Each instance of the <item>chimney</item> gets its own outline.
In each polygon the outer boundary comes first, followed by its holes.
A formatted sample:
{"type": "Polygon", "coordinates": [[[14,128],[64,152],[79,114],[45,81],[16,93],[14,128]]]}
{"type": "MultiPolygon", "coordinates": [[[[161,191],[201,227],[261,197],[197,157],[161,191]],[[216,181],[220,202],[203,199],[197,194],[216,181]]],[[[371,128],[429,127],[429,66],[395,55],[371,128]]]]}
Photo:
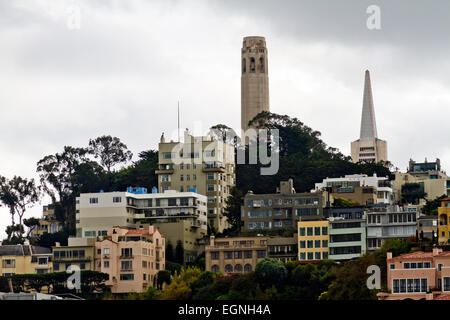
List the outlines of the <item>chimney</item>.
{"type": "Polygon", "coordinates": [[[392,259],[393,255],[392,252],[387,252],[387,260],[392,259]]]}
{"type": "Polygon", "coordinates": [[[55,242],[55,247],[60,247],[60,245],[61,247],[60,242],[55,242]]]}
{"type": "Polygon", "coordinates": [[[441,252],[442,254],[442,249],[438,248],[433,248],[433,256],[436,256],[440,254],[441,252]]]}
{"type": "Polygon", "coordinates": [[[215,240],[215,236],[213,235],[211,235],[210,238],[210,246],[214,246],[215,244],[214,245],[215,240]]]}

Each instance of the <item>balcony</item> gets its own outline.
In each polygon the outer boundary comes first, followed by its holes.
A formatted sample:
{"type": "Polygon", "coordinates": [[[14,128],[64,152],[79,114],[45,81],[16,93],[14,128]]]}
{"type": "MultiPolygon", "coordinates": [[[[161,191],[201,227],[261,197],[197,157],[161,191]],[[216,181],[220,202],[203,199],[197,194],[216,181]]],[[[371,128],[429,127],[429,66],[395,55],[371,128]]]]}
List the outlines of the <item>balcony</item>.
{"type": "Polygon", "coordinates": [[[155,170],[155,173],[158,174],[172,174],[174,173],[174,169],[173,168],[171,169],[161,169],[155,170]]]}
{"type": "Polygon", "coordinates": [[[134,259],[134,256],[132,255],[122,255],[118,258],[121,259],[134,259]]]}

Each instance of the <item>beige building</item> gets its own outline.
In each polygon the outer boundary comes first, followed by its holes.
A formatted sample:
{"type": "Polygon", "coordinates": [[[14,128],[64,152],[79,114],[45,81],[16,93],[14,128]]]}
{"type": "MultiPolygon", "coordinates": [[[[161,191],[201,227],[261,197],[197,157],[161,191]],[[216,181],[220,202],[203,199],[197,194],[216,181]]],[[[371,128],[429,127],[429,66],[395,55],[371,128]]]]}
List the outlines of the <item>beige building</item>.
{"type": "Polygon", "coordinates": [[[265,37],[252,36],[243,38],[243,46],[241,52],[242,60],[241,93],[241,127],[242,131],[246,131],[249,128],[248,123],[258,114],[263,111],[270,111],[269,98],[269,89],[268,66],[267,50],[265,37]]]}
{"type": "Polygon", "coordinates": [[[175,247],[179,239],[183,243],[185,262],[193,261],[204,249],[200,242],[207,233],[207,197],[193,192],[178,192],[174,190],[167,190],[163,193],[147,193],[146,188],[128,188],[127,192],[115,192],[82,194],[77,199],[77,237],[90,238],[105,237],[110,227],[119,226],[135,229],[142,227],[148,228],[149,225],[154,225],[163,233],[167,241],[175,247]]]}
{"type": "Polygon", "coordinates": [[[296,193],[293,187],[293,179],[286,181],[280,181],[279,193],[269,194],[254,194],[250,190],[246,195],[244,199],[244,203],[242,221],[242,231],[246,232],[258,230],[263,230],[286,229],[296,230],[297,222],[301,219],[316,219],[323,216],[323,208],[326,203],[326,193],[321,191],[316,191],[309,193],[296,193]]]}
{"type": "Polygon", "coordinates": [[[235,273],[244,273],[253,272],[257,263],[267,257],[267,242],[270,237],[261,236],[259,237],[246,237],[216,238],[213,236],[210,237],[210,244],[205,247],[205,266],[207,271],[216,272],[223,272],[228,274],[235,273]]]}
{"type": "Polygon", "coordinates": [[[131,230],[127,228],[116,227],[109,229],[105,239],[96,242],[95,247],[95,271],[106,273],[109,275],[109,279],[105,284],[111,287],[111,293],[143,292],[150,286],[156,286],[156,279],[158,271],[165,269],[165,241],[164,236],[160,234],[157,228],[151,226],[147,229],[131,230]]]}
{"type": "MultiPolygon", "coordinates": [[[[395,198],[397,201],[401,201],[401,189],[404,184],[409,183],[420,183],[425,193],[427,194],[426,199],[429,200],[433,200],[443,195],[450,196],[450,179],[445,172],[441,170],[440,160],[438,159],[434,162],[429,162],[426,160],[422,163],[418,163],[410,159],[408,169],[406,173],[396,172],[395,175],[395,179],[393,183],[395,198]]],[[[424,203],[423,199],[421,203],[424,203]]]]}
{"type": "Polygon", "coordinates": [[[370,162],[388,161],[387,150],[387,142],[378,138],[375,115],[369,70],[366,70],[365,74],[365,78],[362,115],[361,119],[360,138],[357,140],[351,143],[351,156],[354,163],[363,161],[370,162]]]}
{"type": "Polygon", "coordinates": [[[65,271],[72,265],[77,266],[81,270],[94,270],[94,254],[95,244],[96,238],[68,238],[68,246],[62,246],[58,243],[52,248],[53,254],[53,270],[56,272],[61,272],[65,271]]]}
{"type": "Polygon", "coordinates": [[[229,226],[224,215],[225,201],[230,196],[230,190],[235,184],[235,168],[234,147],[220,140],[215,139],[212,134],[206,136],[194,137],[186,130],[184,134],[184,142],[166,142],[164,136],[161,137],[161,141],[159,145],[159,169],[155,172],[158,176],[158,188],[161,193],[167,190],[175,190],[181,192],[185,192],[191,190],[202,195],[207,196],[208,218],[208,224],[216,228],[220,233],[229,226]]]}
{"type": "Polygon", "coordinates": [[[52,271],[52,265],[51,258],[52,254],[50,249],[46,248],[24,244],[25,245],[0,245],[0,276],[10,276],[18,274],[31,274],[38,273],[36,274],[48,273],[52,271]]]}
{"type": "Polygon", "coordinates": [[[309,261],[327,260],[329,256],[329,220],[314,220],[312,221],[298,221],[298,260],[302,262],[309,261]]]}

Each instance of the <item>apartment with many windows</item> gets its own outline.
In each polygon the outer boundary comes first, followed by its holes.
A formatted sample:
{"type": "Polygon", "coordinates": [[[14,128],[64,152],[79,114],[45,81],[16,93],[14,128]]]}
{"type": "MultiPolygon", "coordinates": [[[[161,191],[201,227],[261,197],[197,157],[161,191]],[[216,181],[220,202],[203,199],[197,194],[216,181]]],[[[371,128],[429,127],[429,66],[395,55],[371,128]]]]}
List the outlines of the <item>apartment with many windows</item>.
{"type": "Polygon", "coordinates": [[[316,261],[329,259],[329,243],[330,239],[329,234],[329,220],[313,220],[311,221],[298,221],[298,259],[300,262],[311,261],[316,261]]]}
{"type": "Polygon", "coordinates": [[[388,251],[386,260],[387,266],[387,282],[388,292],[378,293],[378,300],[403,300],[407,299],[420,300],[438,300],[450,296],[450,252],[446,251],[442,251],[442,249],[434,248],[432,252],[415,252],[393,257],[392,253],[388,251]]]}
{"type": "Polygon", "coordinates": [[[165,238],[155,227],[151,226],[146,229],[140,229],[136,230],[120,227],[114,227],[108,230],[107,236],[102,240],[96,242],[95,247],[95,271],[106,273],[110,276],[105,285],[110,286],[112,294],[113,293],[143,292],[150,286],[156,286],[156,276],[159,270],[165,270],[165,238]]]}
{"type": "Polygon", "coordinates": [[[439,224],[438,229],[438,239],[439,243],[444,244],[448,244],[450,237],[450,197],[441,200],[441,205],[438,209],[439,224]]]}
{"type": "Polygon", "coordinates": [[[272,194],[254,194],[250,191],[244,196],[244,204],[242,220],[243,223],[241,231],[246,232],[258,230],[289,229],[295,230],[297,223],[300,219],[317,219],[322,217],[325,200],[325,195],[323,192],[303,193],[296,193],[293,184],[293,179],[286,181],[281,181],[280,184],[279,192],[272,194]]]}
{"type": "Polygon", "coordinates": [[[192,260],[205,249],[199,243],[207,233],[207,197],[194,192],[178,192],[174,190],[167,190],[163,193],[157,193],[156,187],[151,193],[147,193],[147,188],[127,188],[126,192],[105,192],[81,194],[77,199],[76,209],[77,225],[77,237],[90,238],[103,237],[107,235],[107,230],[115,226],[127,227],[131,229],[146,228],[151,225],[156,226],[169,242],[175,247],[178,241],[182,241],[186,263],[192,260]]]}
{"type": "Polygon", "coordinates": [[[159,167],[156,173],[158,176],[158,188],[161,193],[167,190],[175,190],[181,192],[193,191],[207,197],[208,219],[208,224],[221,232],[229,226],[226,217],[223,215],[226,205],[225,201],[230,195],[231,188],[236,185],[235,168],[234,146],[215,138],[212,133],[206,136],[193,137],[186,128],[184,135],[184,142],[166,142],[163,134],[159,146],[159,167]]]}
{"type": "Polygon", "coordinates": [[[17,274],[31,274],[35,273],[37,274],[48,273],[52,271],[52,254],[50,249],[43,247],[35,246],[27,244],[22,245],[0,245],[0,276],[11,276],[17,274]]]}

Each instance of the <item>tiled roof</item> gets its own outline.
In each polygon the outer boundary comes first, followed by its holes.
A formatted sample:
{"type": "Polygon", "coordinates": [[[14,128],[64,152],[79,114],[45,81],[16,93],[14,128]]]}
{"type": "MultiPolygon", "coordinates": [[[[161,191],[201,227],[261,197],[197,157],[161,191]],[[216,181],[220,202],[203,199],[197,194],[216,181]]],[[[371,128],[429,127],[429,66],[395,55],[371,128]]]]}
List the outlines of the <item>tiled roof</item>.
{"type": "Polygon", "coordinates": [[[149,230],[147,229],[144,229],[140,230],[130,230],[125,234],[128,235],[138,235],[149,234],[149,230]]]}
{"type": "Polygon", "coordinates": [[[431,258],[433,257],[433,253],[431,252],[426,252],[418,251],[420,252],[415,252],[401,255],[396,257],[393,257],[392,260],[409,259],[416,259],[431,258]]]}

